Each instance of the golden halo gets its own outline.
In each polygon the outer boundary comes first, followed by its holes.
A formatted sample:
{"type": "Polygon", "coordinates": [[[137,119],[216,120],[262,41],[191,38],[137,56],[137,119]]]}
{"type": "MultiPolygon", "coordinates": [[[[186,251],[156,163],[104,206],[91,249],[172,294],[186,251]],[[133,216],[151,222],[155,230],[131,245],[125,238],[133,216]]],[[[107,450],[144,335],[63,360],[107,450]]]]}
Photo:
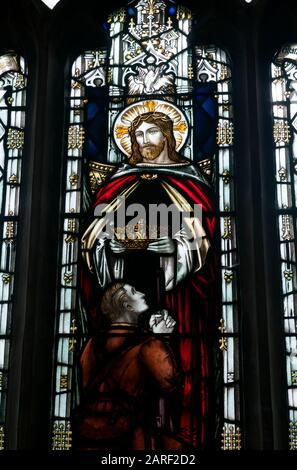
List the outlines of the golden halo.
{"type": "Polygon", "coordinates": [[[119,149],[129,157],[131,154],[131,143],[129,133],[129,129],[133,120],[141,114],[149,112],[160,112],[165,114],[171,118],[173,122],[173,130],[176,143],[176,149],[177,151],[181,149],[185,142],[188,134],[188,124],[185,116],[180,109],[171,103],[160,100],[147,100],[143,101],[140,101],[129,106],[122,111],[115,120],[114,129],[114,139],[119,149]]]}

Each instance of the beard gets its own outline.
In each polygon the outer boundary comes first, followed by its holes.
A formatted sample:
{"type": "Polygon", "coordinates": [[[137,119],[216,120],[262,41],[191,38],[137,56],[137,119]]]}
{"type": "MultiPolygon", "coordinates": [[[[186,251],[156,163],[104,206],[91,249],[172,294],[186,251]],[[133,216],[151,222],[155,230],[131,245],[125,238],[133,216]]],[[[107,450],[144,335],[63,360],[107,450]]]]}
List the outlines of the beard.
{"type": "Polygon", "coordinates": [[[163,150],[165,145],[165,141],[164,141],[157,145],[153,144],[148,144],[143,146],[139,146],[139,149],[140,153],[144,159],[152,161],[156,159],[160,154],[163,150]]]}

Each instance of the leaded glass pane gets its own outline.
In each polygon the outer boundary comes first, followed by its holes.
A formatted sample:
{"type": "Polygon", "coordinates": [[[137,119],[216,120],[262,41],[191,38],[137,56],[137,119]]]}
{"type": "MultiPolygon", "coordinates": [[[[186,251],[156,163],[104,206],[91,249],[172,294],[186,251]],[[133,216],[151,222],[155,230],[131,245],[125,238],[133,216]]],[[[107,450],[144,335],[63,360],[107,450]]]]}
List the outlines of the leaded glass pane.
{"type": "MultiPolygon", "coordinates": [[[[203,448],[207,439],[227,450],[241,449],[239,401],[238,304],[237,285],[238,269],[233,154],[234,135],[230,61],[224,51],[214,46],[189,47],[188,37],[192,27],[192,13],[182,6],[169,6],[164,2],[142,0],[115,12],[109,18],[110,47],[85,52],[76,59],[72,67],[71,89],[66,99],[68,109],[67,148],[64,188],[64,211],[63,234],[61,241],[55,365],[53,421],[53,449],[69,450],[72,440],[70,419],[80,400],[79,357],[92,344],[87,341],[96,331],[104,343],[106,327],[99,305],[111,282],[114,287],[116,279],[123,279],[140,289],[141,281],[150,306],[159,309],[162,301],[155,295],[160,287],[166,307],[176,320],[176,334],[169,339],[183,373],[182,406],[177,442],[184,441],[194,447],[203,448]],[[92,228],[105,222],[95,211],[102,200],[107,211],[119,215],[120,203],[110,198],[112,194],[123,195],[128,200],[147,202],[156,194],[161,194],[160,202],[172,200],[179,211],[193,210],[196,199],[207,204],[203,208],[202,231],[211,233],[215,217],[220,235],[220,246],[216,247],[221,259],[221,297],[215,307],[206,294],[211,274],[198,276],[195,295],[188,287],[196,258],[191,251],[182,249],[183,232],[179,229],[176,240],[179,263],[172,267],[172,257],[158,256],[159,269],[150,265],[153,258],[143,256],[138,275],[127,271],[127,258],[113,257],[103,236],[93,236],[92,228]],[[132,163],[131,154],[136,156],[130,137],[137,116],[159,114],[170,120],[175,143],[167,166],[150,163],[143,168],[132,163]],[[211,381],[217,385],[218,400],[209,407],[209,385],[211,381]],[[189,160],[173,164],[174,149],[189,160]],[[216,195],[215,212],[207,188],[212,188],[216,195]],[[213,343],[208,343],[204,336],[210,328],[213,343]],[[207,310],[209,314],[209,327],[205,322],[207,310]],[[191,175],[184,170],[184,165],[192,171],[191,175]],[[149,276],[150,269],[154,269],[155,276],[149,276]],[[120,189],[113,193],[116,182],[120,189]],[[201,194],[194,196],[201,186],[201,194]],[[130,185],[123,183],[125,176],[130,185]],[[159,284],[154,284],[159,275],[159,284]]],[[[174,425],[165,400],[160,398],[155,426],[161,431],[165,427],[174,425]]],[[[152,130],[148,121],[142,121],[134,135],[140,148],[141,139],[157,139],[158,127],[152,130]]],[[[145,242],[139,221],[133,228],[139,246],[145,242]]],[[[131,257],[136,245],[123,237],[131,257]]],[[[196,247],[197,258],[203,257],[201,248],[196,247]]],[[[113,238],[121,233],[114,227],[113,238]]],[[[152,155],[149,149],[141,155],[147,155],[152,155]]],[[[82,367],[82,378],[86,369],[82,367]]],[[[204,258],[198,270],[204,265],[204,258]]],[[[212,269],[205,263],[205,269],[212,269]]]]}
{"type": "Polygon", "coordinates": [[[0,337],[0,450],[4,450],[6,445],[5,434],[6,401],[7,397],[7,387],[9,376],[9,357],[12,316],[12,306],[16,253],[16,246],[18,223],[22,159],[25,140],[25,109],[26,101],[27,69],[24,59],[15,53],[8,53],[0,57],[0,337]]]}
{"type": "Polygon", "coordinates": [[[291,44],[282,47],[276,55],[271,67],[271,83],[273,128],[276,192],[276,206],[278,225],[280,253],[280,274],[283,303],[284,330],[286,342],[288,397],[289,443],[290,449],[297,449],[296,440],[297,406],[296,394],[297,388],[297,342],[296,301],[296,206],[297,174],[296,170],[297,152],[297,129],[296,125],[297,107],[297,44],[291,44]]]}

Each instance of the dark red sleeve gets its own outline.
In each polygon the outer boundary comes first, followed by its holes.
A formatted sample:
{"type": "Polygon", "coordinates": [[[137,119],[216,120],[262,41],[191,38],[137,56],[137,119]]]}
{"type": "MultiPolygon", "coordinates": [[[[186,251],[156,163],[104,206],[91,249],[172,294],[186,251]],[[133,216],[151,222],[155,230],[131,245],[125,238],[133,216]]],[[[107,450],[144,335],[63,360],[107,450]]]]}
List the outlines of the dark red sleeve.
{"type": "Polygon", "coordinates": [[[211,242],[214,237],[215,227],[215,223],[216,219],[215,214],[214,197],[211,189],[205,184],[201,182],[188,178],[178,179],[174,177],[169,176],[165,179],[180,192],[184,196],[186,200],[193,204],[199,204],[202,208],[202,218],[203,216],[202,224],[211,242]]]}
{"type": "Polygon", "coordinates": [[[108,182],[101,187],[97,193],[94,200],[93,208],[102,203],[108,203],[113,199],[122,191],[129,185],[135,181],[136,181],[137,177],[136,175],[131,175],[129,176],[125,176],[113,179],[108,182]]]}

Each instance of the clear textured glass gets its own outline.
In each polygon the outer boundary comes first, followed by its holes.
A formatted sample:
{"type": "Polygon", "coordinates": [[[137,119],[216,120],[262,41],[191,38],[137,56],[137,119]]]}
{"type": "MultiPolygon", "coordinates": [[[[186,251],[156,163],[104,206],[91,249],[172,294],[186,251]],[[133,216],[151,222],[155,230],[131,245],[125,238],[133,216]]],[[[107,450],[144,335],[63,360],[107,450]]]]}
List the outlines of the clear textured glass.
{"type": "MultiPolygon", "coordinates": [[[[276,191],[276,210],[278,217],[278,224],[280,253],[280,274],[283,298],[284,334],[285,334],[287,358],[286,365],[288,389],[288,411],[289,429],[297,424],[297,328],[296,277],[296,216],[292,209],[296,209],[297,185],[296,175],[297,171],[296,161],[297,157],[296,119],[297,105],[296,101],[297,95],[297,82],[296,78],[297,66],[296,44],[284,45],[276,55],[271,67],[271,89],[273,120],[273,137],[275,145],[275,169],[276,191]]],[[[290,437],[290,449],[296,449],[294,439],[290,437]]]]}
{"type": "MultiPolygon", "coordinates": [[[[21,180],[22,157],[25,139],[25,116],[27,73],[26,65],[23,58],[13,52],[0,56],[0,177],[0,232],[2,236],[0,251],[0,265],[1,269],[0,278],[0,332],[1,336],[0,345],[0,372],[1,382],[6,384],[9,377],[9,359],[12,316],[12,303],[14,288],[14,276],[17,244],[16,243],[19,207],[19,191],[21,180]]],[[[5,435],[6,393],[2,393],[0,399],[0,426],[4,431],[4,449],[6,444],[5,435]]]]}

